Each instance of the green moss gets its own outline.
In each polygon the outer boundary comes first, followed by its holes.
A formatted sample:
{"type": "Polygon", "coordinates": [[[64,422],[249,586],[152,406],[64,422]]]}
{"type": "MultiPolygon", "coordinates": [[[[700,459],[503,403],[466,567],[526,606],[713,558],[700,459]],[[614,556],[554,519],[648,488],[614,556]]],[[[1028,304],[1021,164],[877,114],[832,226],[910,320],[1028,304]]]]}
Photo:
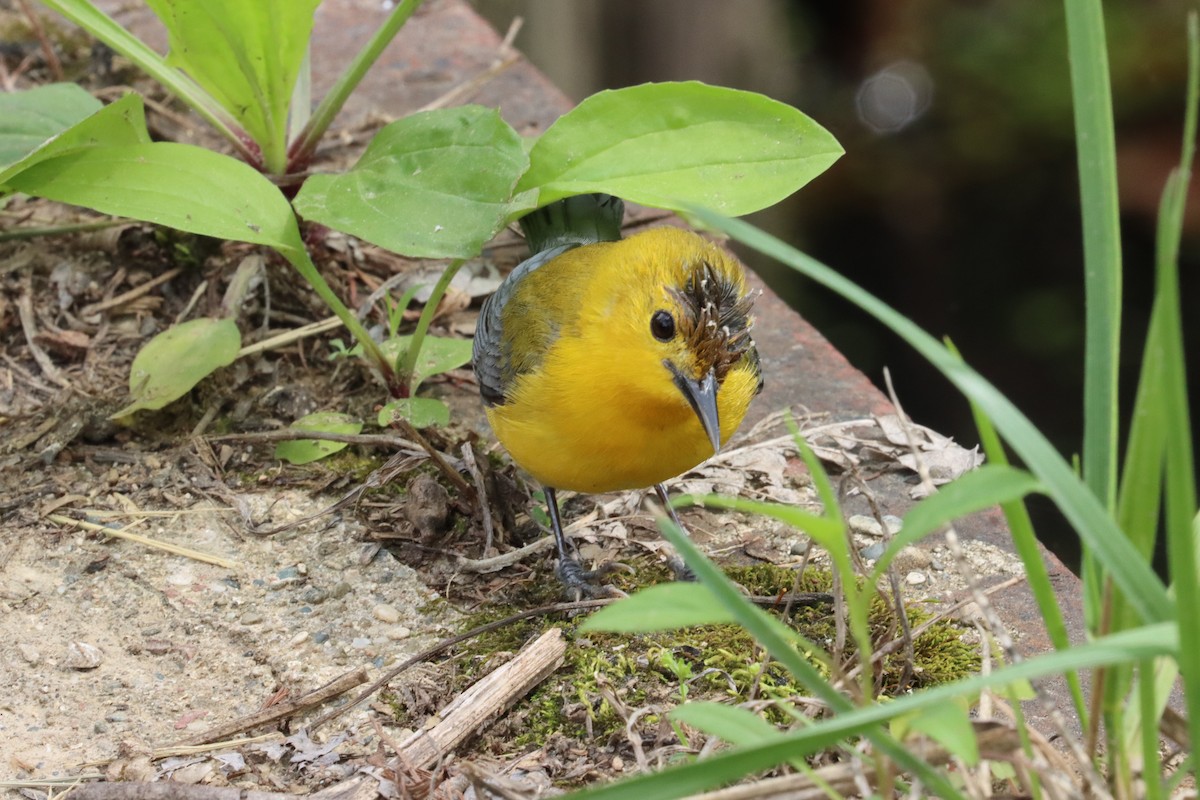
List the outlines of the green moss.
{"type": "MultiPolygon", "coordinates": [[[[762,712],[772,724],[793,722],[792,698],[810,694],[777,662],[764,658],[762,650],[743,629],[729,624],[637,635],[578,632],[584,614],[567,619],[547,618],[524,620],[477,637],[459,647],[458,670],[447,696],[464,689],[504,659],[549,627],[561,627],[568,644],[563,666],[509,713],[520,722],[492,746],[508,750],[543,744],[555,733],[593,745],[624,734],[625,720],[607,699],[612,696],[628,713],[648,705],[672,707],[688,700],[702,699],[736,703],[755,698],[779,701],[762,712]]],[[[975,646],[961,640],[962,628],[948,622],[939,622],[913,640],[914,663],[910,686],[927,686],[960,678],[978,669],[980,660],[975,646]]],[[[509,616],[516,611],[561,600],[560,587],[554,579],[521,585],[521,597],[509,599],[513,606],[495,604],[463,620],[464,630],[509,616]]],[[[795,571],[770,565],[728,568],[728,576],[754,594],[773,595],[793,589],[795,571]]],[[[799,608],[788,623],[809,640],[829,649],[836,634],[832,612],[827,606],[799,608]]],[[[613,584],[631,593],[642,586],[670,579],[668,569],[649,559],[632,559],[633,575],[613,574],[613,584]]],[[[881,599],[872,605],[870,620],[877,646],[892,639],[897,625],[890,607],[881,599]]],[[[898,689],[906,655],[901,651],[883,658],[880,670],[885,695],[898,689]]],[[[830,592],[833,583],[829,573],[809,568],[801,578],[799,592],[830,592]]],[[[907,609],[913,629],[931,616],[918,607],[907,609]]],[[[847,670],[856,664],[856,655],[850,642],[841,656],[847,670]]],[[[654,724],[655,720],[643,715],[640,724],[654,724]]]]}

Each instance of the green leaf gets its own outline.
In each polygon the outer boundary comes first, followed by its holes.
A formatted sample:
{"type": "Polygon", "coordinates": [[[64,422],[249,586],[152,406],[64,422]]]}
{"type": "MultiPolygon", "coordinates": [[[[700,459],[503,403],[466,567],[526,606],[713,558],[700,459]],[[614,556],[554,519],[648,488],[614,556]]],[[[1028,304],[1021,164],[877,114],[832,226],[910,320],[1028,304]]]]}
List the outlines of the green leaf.
{"type": "Polygon", "coordinates": [[[760,716],[747,709],[714,702],[690,702],[671,711],[669,715],[672,719],[692,726],[733,745],[748,745],[764,743],[780,736],[781,732],[760,716]]]}
{"type": "MultiPolygon", "coordinates": [[[[421,343],[419,353],[413,368],[411,387],[413,392],[428,377],[464,366],[472,360],[473,342],[468,339],[426,336],[421,343]]],[[[411,345],[414,337],[410,336],[402,336],[384,341],[379,347],[392,363],[396,363],[411,345]]]]}
{"type": "Polygon", "coordinates": [[[1005,465],[986,465],[961,476],[912,507],[905,516],[900,532],[888,542],[887,548],[875,565],[874,574],[877,579],[902,550],[950,521],[998,504],[1017,500],[1028,494],[1042,490],[1042,483],[1027,472],[1005,465]]]}
{"type": "Polygon", "coordinates": [[[188,392],[199,382],[217,369],[234,362],[241,347],[241,337],[235,322],[231,319],[201,318],[177,325],[152,338],[134,358],[131,368],[129,386],[133,402],[112,415],[113,419],[123,418],[141,409],[160,409],[188,392]]]}
{"type": "Polygon", "coordinates": [[[146,0],[168,30],[170,47],[167,63],[184,71],[234,116],[263,150],[264,161],[269,172],[280,173],[285,169],[288,106],[306,52],[313,23],[313,13],[320,0],[259,0],[253,3],[242,0],[146,0]]]}
{"type": "Polygon", "coordinates": [[[1045,436],[994,386],[959,359],[942,344],[899,313],[830,268],[790,246],[740,220],[731,220],[698,208],[691,211],[711,227],[769,257],[777,259],[862,308],[909,343],[991,419],[996,429],[1020,456],[1028,470],[1040,479],[1048,496],[1056,503],[1086,546],[1108,570],[1142,620],[1150,622],[1175,618],[1174,604],[1161,581],[1116,524],[1099,498],[1088,488],[1045,436]]]}
{"type": "Polygon", "coordinates": [[[449,424],[450,416],[449,407],[442,401],[431,398],[409,397],[388,402],[379,412],[378,423],[381,427],[387,427],[399,419],[405,419],[416,428],[443,427],[449,424]]]}
{"type": "Polygon", "coordinates": [[[844,152],[832,135],[800,111],[762,95],[694,82],[646,84],[592,95],[554,123],[530,150],[530,168],[518,185],[518,191],[537,190],[539,207],[566,196],[591,192],[606,192],[637,203],[680,211],[697,204],[735,217],[765,208],[792,194],[830,166],[844,152]]]}
{"type": "Polygon", "coordinates": [[[928,706],[910,714],[898,717],[892,721],[892,733],[898,738],[904,738],[906,730],[921,732],[938,742],[949,752],[969,766],[978,764],[980,757],[978,743],[968,712],[964,698],[957,697],[948,702],[928,706]]]}
{"type": "Polygon", "coordinates": [[[231,157],[191,145],[159,142],[88,147],[45,158],[7,178],[8,186],[25,193],[208,236],[284,248],[303,248],[294,214],[281,192],[256,170],[231,157]]]}
{"type": "MultiPolygon", "coordinates": [[[[347,443],[321,439],[301,439],[281,442],[275,448],[275,457],[285,460],[294,465],[300,465],[312,462],[336,453],[347,447],[347,443]]],[[[293,422],[289,427],[294,430],[353,435],[360,433],[364,424],[349,415],[337,412],[315,412],[293,422]]]]}
{"type": "Polygon", "coordinates": [[[101,109],[101,103],[76,84],[58,83],[18,92],[0,93],[0,168],[4,168],[28,155],[50,139],[101,109]]]}
{"type": "Polygon", "coordinates": [[[340,175],[314,175],[307,180],[293,203],[303,217],[354,235],[387,249],[409,256],[467,258],[479,253],[483,245],[516,213],[531,206],[525,199],[510,200],[515,184],[529,164],[519,137],[496,111],[475,105],[416,114],[389,124],[377,134],[356,166],[340,175]]]}
{"type": "Polygon", "coordinates": [[[580,630],[634,633],[667,630],[699,625],[730,623],[736,619],[726,610],[708,589],[698,583],[677,581],[648,587],[618,602],[597,611],[582,623],[580,630]]]}
{"type": "Polygon", "coordinates": [[[23,158],[0,171],[0,190],[11,190],[9,183],[13,177],[41,162],[70,153],[106,146],[146,143],[150,141],[144,118],[144,109],[140,96],[131,93],[88,116],[31,152],[23,158]]]}

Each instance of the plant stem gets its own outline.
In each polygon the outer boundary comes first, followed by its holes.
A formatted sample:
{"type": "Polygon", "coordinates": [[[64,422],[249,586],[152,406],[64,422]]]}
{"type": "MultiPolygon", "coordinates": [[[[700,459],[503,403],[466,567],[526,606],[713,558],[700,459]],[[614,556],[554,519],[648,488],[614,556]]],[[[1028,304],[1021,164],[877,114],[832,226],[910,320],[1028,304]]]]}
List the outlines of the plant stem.
{"type": "Polygon", "coordinates": [[[83,223],[78,223],[47,227],[33,228],[18,228],[0,232],[0,242],[19,239],[25,239],[93,231],[129,225],[131,221],[125,218],[83,223]]]}
{"type": "Polygon", "coordinates": [[[460,259],[451,262],[444,271],[435,286],[423,309],[407,349],[397,363],[396,373],[402,397],[407,397],[418,388],[410,385],[422,344],[437,309],[451,281],[465,261],[460,259]]]}
{"type": "Polygon", "coordinates": [[[389,43],[421,4],[424,0],[400,0],[385,23],[356,56],[324,98],[290,149],[288,172],[298,171],[310,160],[319,142],[350,95],[389,43]]]}
{"type": "Polygon", "coordinates": [[[364,357],[377,368],[391,393],[395,395],[397,388],[394,372],[389,361],[367,331],[355,316],[342,302],[321,275],[312,261],[306,249],[302,247],[289,247],[277,249],[312,287],[318,295],[345,326],[363,349],[364,357]]]}

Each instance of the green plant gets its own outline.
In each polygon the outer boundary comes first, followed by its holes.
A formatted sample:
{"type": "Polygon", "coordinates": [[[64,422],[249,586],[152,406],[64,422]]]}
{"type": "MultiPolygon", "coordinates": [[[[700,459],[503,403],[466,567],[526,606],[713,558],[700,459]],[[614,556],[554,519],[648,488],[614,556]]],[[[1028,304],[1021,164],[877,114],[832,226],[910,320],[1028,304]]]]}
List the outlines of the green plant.
{"type": "MultiPolygon", "coordinates": [[[[1027,757],[1032,741],[1020,723],[1018,700],[1029,697],[1026,681],[1053,675],[1066,676],[1085,735],[1077,750],[1082,760],[1067,772],[1040,775],[1029,769],[1002,773],[1030,797],[1048,796],[1043,780],[1071,780],[1080,796],[1167,797],[1196,773],[1191,747],[1200,735],[1200,577],[1195,544],[1200,530],[1183,348],[1183,329],[1177,260],[1200,101],[1200,26],[1194,13],[1188,20],[1189,79],[1182,159],[1164,189],[1159,218],[1155,300],[1146,336],[1140,380],[1120,470],[1115,381],[1119,357],[1121,267],[1111,115],[1101,6],[1098,0],[1067,0],[1068,50],[1072,69],[1083,203],[1088,304],[1087,399],[1082,474],[990,383],[966,364],[951,345],[940,343],[887,306],[815,260],[739,221],[697,210],[696,217],[760,252],[787,264],[860,306],[912,345],[944,374],[972,405],[990,465],[962,478],[914,506],[880,561],[882,566],[902,547],[972,511],[999,503],[1004,510],[1055,651],[881,704],[860,692],[843,695],[808,662],[821,652],[746,603],[719,570],[667,521],[662,529],[702,581],[674,589],[670,607],[654,588],[597,614],[589,626],[625,630],[736,620],[833,712],[829,717],[785,733],[752,721],[741,710],[693,703],[675,709],[672,718],[728,740],[734,747],[704,761],[582,793],[580,797],[680,797],[832,747],[846,749],[851,737],[867,737],[881,796],[890,796],[889,780],[942,797],[965,797],[952,772],[919,760],[896,738],[917,730],[933,738],[959,761],[959,768],[989,774],[964,706],[984,689],[1010,696],[1027,757]],[[1083,588],[1088,640],[1071,645],[1022,500],[1033,493],[1046,495],[1072,524],[1086,551],[1083,588]],[[1186,706],[1185,729],[1161,726],[1168,693],[1179,677],[1186,706]],[[1160,528],[1169,554],[1169,588],[1155,575],[1149,561],[1160,528]],[[1166,734],[1185,757],[1172,774],[1159,773],[1161,732],[1166,734]],[[1007,447],[1020,457],[1026,469],[1008,466],[1007,447]],[[1090,669],[1090,698],[1076,676],[1090,669]]],[[[705,502],[763,512],[800,527],[828,548],[838,569],[843,569],[845,545],[820,467],[805,455],[827,509],[820,517],[777,506],[705,498],[705,502]]],[[[851,590],[846,600],[852,633],[858,598],[851,590]]]]}
{"type": "MultiPolygon", "coordinates": [[[[25,116],[6,115],[0,125],[0,193],[17,191],[196,233],[270,247],[290,262],[350,331],[363,355],[399,403],[386,408],[385,421],[396,413],[439,422],[444,416],[410,397],[433,363],[442,371],[466,364],[470,347],[460,342],[435,344],[427,334],[429,323],[452,273],[500,229],[531,210],[570,194],[602,191],[644,204],[678,210],[699,203],[734,216],[758,210],[802,187],[842,153],[832,136],[795,109],[759,95],[695,83],[652,84],[593,95],[550,127],[529,147],[494,109],[470,106],[413,114],[380,129],[356,164],[345,173],[310,175],[291,200],[258,167],[293,189],[289,173],[307,163],[316,141],[384,45],[420,2],[400,2],[387,24],[359,54],[309,119],[307,115],[304,62],[315,2],[247,4],[193,0],[155,0],[151,4],[170,33],[171,54],[163,59],[85,0],[52,0],[52,6],[125,55],[192,106],[229,139],[246,163],[195,146],[150,141],[139,96],[129,95],[104,108],[77,87],[42,87],[21,97],[25,116]],[[407,256],[453,260],[431,297],[413,336],[378,344],[320,276],[301,239],[298,215],[407,256]],[[50,108],[31,135],[23,129],[35,113],[50,108]],[[437,351],[431,359],[420,354],[432,344],[437,351]],[[233,53],[233,58],[205,56],[210,52],[233,53]]],[[[189,390],[204,374],[171,375],[166,362],[193,357],[187,338],[177,337],[145,359],[148,370],[164,367],[165,378],[131,380],[132,402],[117,414],[122,417],[142,408],[159,408],[189,390]],[[170,381],[172,391],[143,395],[141,388],[170,381]]]]}

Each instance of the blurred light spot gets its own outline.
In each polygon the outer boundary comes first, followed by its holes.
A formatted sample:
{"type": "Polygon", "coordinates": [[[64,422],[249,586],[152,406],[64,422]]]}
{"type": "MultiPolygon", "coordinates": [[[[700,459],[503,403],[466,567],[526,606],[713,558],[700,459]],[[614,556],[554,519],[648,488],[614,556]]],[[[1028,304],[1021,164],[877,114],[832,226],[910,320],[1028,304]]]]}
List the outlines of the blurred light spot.
{"type": "Polygon", "coordinates": [[[933,90],[933,83],[927,70],[920,64],[906,59],[891,64],[864,80],[860,86],[856,98],[857,113],[862,123],[876,133],[887,134],[898,132],[920,118],[930,107],[933,90]]]}

